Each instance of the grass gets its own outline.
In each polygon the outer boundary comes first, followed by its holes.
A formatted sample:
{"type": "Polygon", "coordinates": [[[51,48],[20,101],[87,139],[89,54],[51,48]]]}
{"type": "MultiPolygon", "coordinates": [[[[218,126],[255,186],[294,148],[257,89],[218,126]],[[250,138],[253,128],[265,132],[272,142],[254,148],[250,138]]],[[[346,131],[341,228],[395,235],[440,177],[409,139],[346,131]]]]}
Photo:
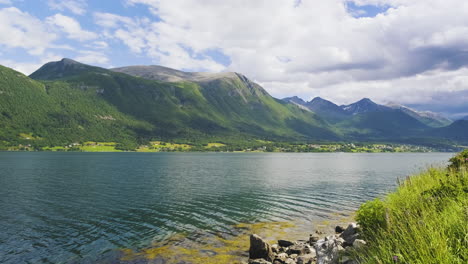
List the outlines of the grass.
{"type": "Polygon", "coordinates": [[[122,150],[116,149],[117,143],[113,142],[86,142],[81,146],[78,148],[82,151],[89,152],[119,152],[122,150]]]}
{"type": "Polygon", "coordinates": [[[181,144],[173,143],[158,141],[151,141],[149,145],[145,145],[138,147],[136,151],[139,152],[156,152],[175,151],[190,151],[192,147],[191,145],[187,144],[181,144]]]}
{"type": "Polygon", "coordinates": [[[451,159],[452,165],[447,168],[431,168],[420,174],[407,178],[398,188],[395,192],[388,195],[384,198],[368,202],[362,205],[357,213],[356,219],[361,226],[364,239],[368,241],[368,246],[355,253],[361,263],[404,263],[419,264],[436,263],[441,264],[468,263],[468,162],[468,149],[457,156],[451,159]]]}
{"type": "Polygon", "coordinates": [[[205,145],[205,148],[217,148],[226,146],[226,144],[220,143],[208,143],[206,147],[205,145]]]}

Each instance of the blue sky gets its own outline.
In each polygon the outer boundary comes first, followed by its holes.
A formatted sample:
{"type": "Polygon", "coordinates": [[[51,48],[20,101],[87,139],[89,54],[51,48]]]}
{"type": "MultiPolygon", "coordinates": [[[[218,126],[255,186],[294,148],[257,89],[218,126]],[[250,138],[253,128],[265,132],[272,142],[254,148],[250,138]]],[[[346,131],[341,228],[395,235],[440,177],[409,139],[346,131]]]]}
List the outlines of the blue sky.
{"type": "Polygon", "coordinates": [[[319,96],[344,105],[366,96],[380,103],[394,102],[413,106],[420,110],[434,110],[453,117],[468,115],[468,50],[468,2],[463,0],[246,0],[227,1],[207,0],[27,0],[0,0],[0,64],[16,69],[28,75],[46,62],[68,57],[85,63],[108,68],[121,66],[156,64],[188,71],[234,71],[242,73],[260,84],[276,98],[297,95],[307,100],[319,96]]]}

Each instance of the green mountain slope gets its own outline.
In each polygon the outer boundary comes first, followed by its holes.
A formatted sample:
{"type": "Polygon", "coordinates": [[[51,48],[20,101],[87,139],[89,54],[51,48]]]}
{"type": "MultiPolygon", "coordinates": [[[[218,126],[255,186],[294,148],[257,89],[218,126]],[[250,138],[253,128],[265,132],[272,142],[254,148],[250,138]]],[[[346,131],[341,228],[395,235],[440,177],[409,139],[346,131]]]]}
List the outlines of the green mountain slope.
{"type": "Polygon", "coordinates": [[[101,98],[117,108],[120,112],[130,115],[136,119],[145,121],[154,125],[153,137],[196,139],[207,137],[233,137],[244,138],[253,137],[267,139],[297,140],[302,139],[338,139],[337,135],[325,121],[321,120],[318,116],[294,106],[287,105],[273,98],[261,87],[239,74],[231,73],[214,75],[194,81],[181,79],[177,82],[164,82],[131,76],[127,74],[89,66],[66,59],[58,62],[48,63],[30,76],[36,79],[43,80],[60,80],[75,88],[84,87],[91,87],[97,91],[96,96],[101,98]]]}
{"type": "Polygon", "coordinates": [[[197,85],[207,102],[214,112],[219,113],[229,126],[239,131],[262,136],[275,135],[291,139],[323,139],[334,140],[339,139],[338,133],[317,115],[293,105],[287,104],[270,96],[261,86],[251,81],[241,74],[229,72],[225,73],[193,73],[183,72],[160,66],[132,66],[113,69],[113,71],[127,74],[151,80],[161,80],[173,83],[189,82],[197,85]]]}
{"type": "Polygon", "coordinates": [[[433,129],[427,133],[430,136],[437,138],[442,138],[450,140],[453,140],[460,143],[467,144],[468,144],[468,120],[459,120],[454,122],[450,125],[445,127],[433,129]]]}
{"type": "Polygon", "coordinates": [[[402,105],[394,104],[389,104],[385,106],[392,108],[400,110],[424,124],[431,127],[444,127],[449,125],[453,122],[447,118],[443,117],[442,115],[434,113],[427,111],[417,111],[408,107],[402,105]]]}
{"type": "Polygon", "coordinates": [[[408,137],[418,136],[419,133],[423,133],[428,127],[412,117],[398,110],[390,110],[388,111],[377,111],[360,113],[352,116],[351,118],[337,124],[348,136],[349,138],[357,140],[395,140],[408,137]]]}
{"type": "Polygon", "coordinates": [[[147,133],[152,130],[152,125],[146,122],[136,120],[128,115],[121,113],[115,106],[111,105],[97,95],[99,88],[82,86],[75,87],[63,82],[41,82],[33,80],[22,74],[6,67],[0,66],[0,141],[15,142],[22,144],[49,145],[64,144],[77,141],[91,140],[102,141],[123,141],[136,138],[137,135],[147,133]]]}

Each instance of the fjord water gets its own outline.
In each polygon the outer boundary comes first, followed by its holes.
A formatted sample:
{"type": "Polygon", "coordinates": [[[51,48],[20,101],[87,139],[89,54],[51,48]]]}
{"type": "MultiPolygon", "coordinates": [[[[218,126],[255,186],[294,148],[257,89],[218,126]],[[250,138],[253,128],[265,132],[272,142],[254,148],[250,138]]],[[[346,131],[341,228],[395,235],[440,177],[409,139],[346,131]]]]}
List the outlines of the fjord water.
{"type": "Polygon", "coordinates": [[[189,236],[196,233],[229,234],[237,223],[264,221],[307,220],[327,219],[337,212],[354,210],[363,202],[383,194],[394,189],[397,177],[401,178],[432,165],[444,165],[452,153],[417,153],[355,154],[333,153],[310,154],[262,153],[60,153],[0,152],[0,263],[62,263],[92,261],[105,252],[121,248],[141,248],[149,245],[152,241],[162,241],[175,234],[183,233],[189,236]]]}

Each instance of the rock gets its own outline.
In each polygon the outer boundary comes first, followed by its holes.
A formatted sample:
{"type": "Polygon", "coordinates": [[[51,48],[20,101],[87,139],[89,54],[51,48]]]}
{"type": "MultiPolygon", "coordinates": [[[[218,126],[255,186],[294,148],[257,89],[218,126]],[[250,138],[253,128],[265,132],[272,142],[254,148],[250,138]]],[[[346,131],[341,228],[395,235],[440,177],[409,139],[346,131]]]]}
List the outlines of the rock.
{"type": "Polygon", "coordinates": [[[338,233],[342,233],[345,229],[344,228],[340,226],[336,226],[335,228],[335,232],[338,233]]]}
{"type": "Polygon", "coordinates": [[[315,251],[309,254],[304,255],[297,257],[297,264],[309,264],[313,263],[314,260],[316,256],[315,251]]]}
{"type": "Polygon", "coordinates": [[[361,248],[365,246],[366,245],[366,241],[360,239],[356,239],[353,243],[353,247],[357,248],[361,248]]]}
{"type": "Polygon", "coordinates": [[[294,259],[298,257],[298,254],[293,254],[289,255],[290,258],[294,259]]]}
{"type": "Polygon", "coordinates": [[[359,235],[357,232],[356,234],[349,236],[343,240],[345,240],[345,243],[344,241],[343,246],[347,247],[352,246],[353,246],[354,241],[359,237],[359,235]]]}
{"type": "Polygon", "coordinates": [[[290,246],[287,252],[290,256],[292,254],[303,255],[311,253],[312,251],[309,245],[307,244],[297,244],[290,246]]]}
{"type": "Polygon", "coordinates": [[[339,259],[340,252],[345,250],[344,249],[333,235],[328,237],[320,240],[316,242],[315,248],[317,256],[317,264],[337,264],[339,259]]]}
{"type": "Polygon", "coordinates": [[[356,240],[358,236],[359,226],[355,223],[350,223],[347,228],[341,233],[340,237],[341,237],[346,241],[345,246],[350,246],[353,244],[354,240],[356,240]]]}
{"type": "Polygon", "coordinates": [[[313,246],[320,238],[318,235],[319,234],[310,234],[309,239],[309,245],[313,246]]]}
{"type": "Polygon", "coordinates": [[[270,262],[274,260],[274,254],[269,244],[262,239],[262,238],[255,234],[254,234],[250,236],[250,241],[249,258],[252,259],[264,259],[270,262]]]}
{"type": "Polygon", "coordinates": [[[294,260],[290,258],[286,260],[285,263],[286,264],[296,264],[296,260],[295,262],[294,260]]]}
{"type": "Polygon", "coordinates": [[[272,246],[271,244],[271,248],[274,253],[279,253],[279,248],[278,244],[273,244],[272,246]]]}
{"type": "Polygon", "coordinates": [[[275,259],[275,261],[278,260],[282,262],[280,263],[284,263],[286,260],[287,259],[289,258],[288,254],[284,253],[281,253],[277,255],[275,259]]]}
{"type": "Polygon", "coordinates": [[[336,239],[336,243],[341,246],[344,246],[345,242],[345,240],[343,238],[339,237],[337,238],[336,239]]]}
{"type": "Polygon", "coordinates": [[[272,264],[272,263],[264,259],[250,259],[248,263],[251,264],[272,264]]]}
{"type": "Polygon", "coordinates": [[[282,247],[289,247],[295,244],[296,243],[286,240],[278,240],[278,245],[282,247]]]}

